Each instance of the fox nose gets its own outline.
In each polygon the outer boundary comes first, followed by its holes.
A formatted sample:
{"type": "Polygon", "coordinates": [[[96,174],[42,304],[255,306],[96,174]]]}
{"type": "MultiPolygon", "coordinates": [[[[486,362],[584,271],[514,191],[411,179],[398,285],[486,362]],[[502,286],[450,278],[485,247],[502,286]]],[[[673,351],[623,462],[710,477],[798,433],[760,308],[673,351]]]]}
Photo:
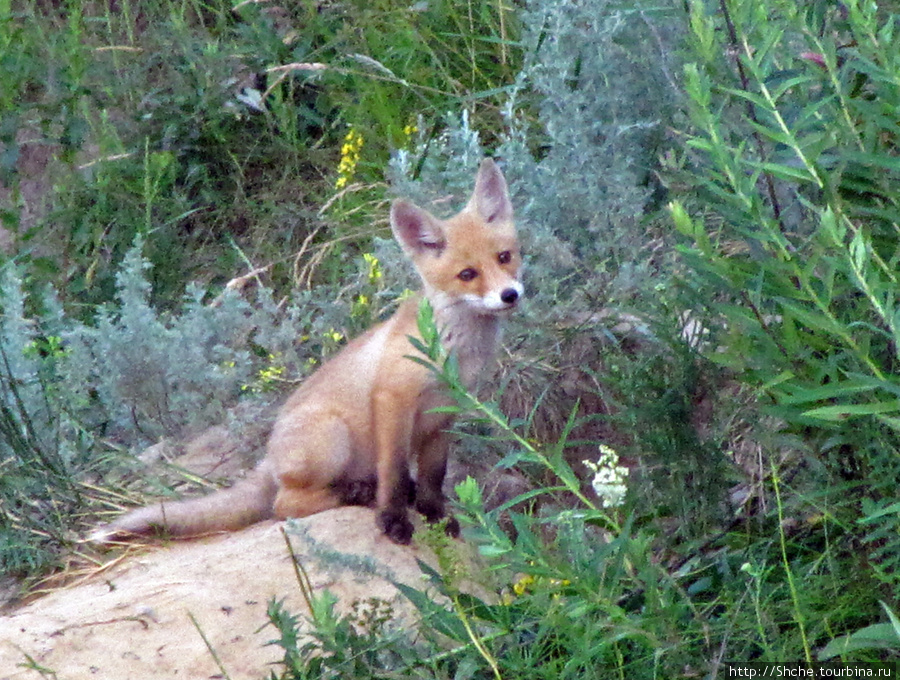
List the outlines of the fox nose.
{"type": "Polygon", "coordinates": [[[510,306],[516,303],[519,297],[519,293],[516,289],[512,288],[508,288],[501,292],[500,297],[501,301],[505,304],[510,306]]]}

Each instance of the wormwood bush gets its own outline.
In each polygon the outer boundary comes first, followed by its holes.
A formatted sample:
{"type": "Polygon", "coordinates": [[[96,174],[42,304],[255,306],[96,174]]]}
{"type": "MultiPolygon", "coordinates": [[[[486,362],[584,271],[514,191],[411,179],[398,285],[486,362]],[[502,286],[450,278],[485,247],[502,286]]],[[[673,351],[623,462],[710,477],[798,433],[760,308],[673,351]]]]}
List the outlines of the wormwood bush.
{"type": "MultiPolygon", "coordinates": [[[[871,568],[859,563],[859,548],[840,549],[860,540],[888,599],[900,596],[900,572],[896,484],[900,470],[900,383],[897,378],[900,317],[897,265],[900,260],[900,168],[898,164],[896,113],[900,100],[900,57],[896,49],[898,17],[890,7],[864,1],[795,3],[772,0],[760,3],[721,3],[692,3],[692,62],[684,69],[692,123],[685,162],[697,198],[671,206],[674,223],[689,241],[681,250],[694,273],[689,281],[706,311],[708,357],[757,390],[786,433],[801,433],[814,454],[802,462],[791,456],[786,470],[773,460],[765,465],[773,483],[788,473],[802,490],[797,511],[822,513],[823,530],[846,538],[831,545],[840,560],[833,566],[835,578],[873,578],[871,568]],[[812,488],[801,485],[802,478],[816,483],[812,488]]],[[[871,612],[871,588],[863,601],[871,612]]]]}
{"type": "Polygon", "coordinates": [[[336,291],[298,294],[294,300],[278,300],[262,285],[248,299],[228,289],[213,299],[200,285],[189,286],[181,305],[165,312],[152,305],[147,273],[151,265],[141,252],[143,244],[140,240],[127,254],[117,278],[118,302],[102,307],[90,324],[68,315],[51,289],[41,296],[25,294],[21,271],[12,263],[3,267],[0,289],[0,457],[3,473],[0,488],[0,563],[10,572],[36,572],[51,562],[60,545],[68,543],[76,511],[86,512],[92,494],[80,484],[86,473],[109,471],[111,449],[137,450],[164,437],[177,437],[230,418],[228,409],[239,400],[296,380],[333,352],[343,338],[353,335],[379,311],[375,304],[381,284],[365,262],[360,265],[352,301],[336,291]]]}
{"type": "Polygon", "coordinates": [[[584,3],[550,2],[525,3],[521,16],[525,62],[503,108],[503,129],[475,130],[468,114],[447,119],[447,130],[435,141],[422,130],[420,142],[412,151],[399,151],[391,162],[396,193],[427,201],[450,194],[465,195],[478,160],[486,154],[482,137],[488,138],[492,154],[502,158],[526,249],[532,295],[544,311],[572,297],[582,303],[616,295],[624,297],[653,287],[654,268],[643,217],[657,206],[652,173],[676,96],[675,83],[668,79],[679,28],[677,3],[635,3],[627,8],[606,0],[592,0],[584,3]]]}

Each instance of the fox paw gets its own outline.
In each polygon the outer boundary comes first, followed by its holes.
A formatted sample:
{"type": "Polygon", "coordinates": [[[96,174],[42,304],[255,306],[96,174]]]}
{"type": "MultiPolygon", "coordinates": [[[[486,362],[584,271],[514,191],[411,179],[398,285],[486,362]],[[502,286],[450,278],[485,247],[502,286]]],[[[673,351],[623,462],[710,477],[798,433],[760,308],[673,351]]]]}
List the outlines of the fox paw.
{"type": "Polygon", "coordinates": [[[447,535],[452,538],[459,538],[460,534],[460,526],[458,521],[454,516],[441,514],[441,515],[434,517],[425,516],[426,521],[430,524],[442,524],[447,535]]]}
{"type": "Polygon", "coordinates": [[[401,545],[406,545],[410,544],[414,529],[412,524],[404,512],[401,513],[397,512],[385,511],[378,514],[377,519],[377,524],[384,534],[392,541],[401,545]]]}
{"type": "Polygon", "coordinates": [[[460,534],[460,526],[456,518],[451,515],[447,515],[444,508],[444,503],[427,503],[418,498],[416,508],[424,517],[429,524],[436,524],[444,521],[446,534],[453,538],[458,538],[460,534]]]}
{"type": "Polygon", "coordinates": [[[459,523],[457,519],[451,515],[446,517],[445,528],[446,534],[452,538],[459,538],[461,529],[459,523]]]}

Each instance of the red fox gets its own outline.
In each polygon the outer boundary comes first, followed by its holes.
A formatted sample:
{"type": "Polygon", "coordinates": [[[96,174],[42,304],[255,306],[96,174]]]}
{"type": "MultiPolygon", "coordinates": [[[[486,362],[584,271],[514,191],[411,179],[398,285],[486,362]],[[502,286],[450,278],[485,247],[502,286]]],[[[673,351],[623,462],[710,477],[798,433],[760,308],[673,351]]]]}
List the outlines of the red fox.
{"type": "MultiPolygon", "coordinates": [[[[447,517],[442,489],[447,463],[449,414],[430,411],[449,401],[431,370],[407,357],[415,352],[408,337],[418,337],[417,314],[422,296],[431,303],[444,348],[455,355],[463,382],[472,386],[495,354],[502,317],[516,308],[524,292],[519,277],[521,259],[506,182],[495,162],[485,158],[479,169],[471,198],[463,210],[445,222],[405,200],[394,201],[390,213],[392,231],[424,282],[421,293],[402,302],[392,317],[358,337],[309,377],[288,399],[275,422],[262,463],[241,482],[209,496],[134,510],[96,531],[90,538],[99,544],[127,536],[159,532],[173,536],[188,536],[223,530],[236,530],[265,519],[303,517],[343,505],[375,505],[378,528],[395,543],[409,544],[414,530],[407,513],[410,503],[432,524],[447,517]],[[416,463],[416,482],[411,481],[411,464],[416,463]]],[[[450,536],[458,536],[459,524],[450,516],[445,527],[450,536]]]]}

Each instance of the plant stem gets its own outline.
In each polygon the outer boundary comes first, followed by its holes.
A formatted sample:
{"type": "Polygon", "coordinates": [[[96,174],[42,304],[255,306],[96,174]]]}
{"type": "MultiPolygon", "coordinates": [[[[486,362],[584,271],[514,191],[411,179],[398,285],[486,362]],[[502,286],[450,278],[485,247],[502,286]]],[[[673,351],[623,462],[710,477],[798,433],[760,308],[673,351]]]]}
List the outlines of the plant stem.
{"type": "Polygon", "coordinates": [[[778,522],[778,530],[782,560],[792,600],[795,620],[797,622],[803,645],[806,663],[811,664],[813,660],[811,649],[806,633],[805,624],[799,600],[798,593],[788,558],[786,540],[783,524],[784,520],[778,473],[772,462],[772,478],[776,499],[778,522]]]}
{"type": "Polygon", "coordinates": [[[455,610],[467,633],[478,651],[491,667],[496,680],[502,680],[502,678],[497,661],[485,646],[480,638],[473,629],[465,612],[457,597],[455,595],[452,599],[455,610]]]}

